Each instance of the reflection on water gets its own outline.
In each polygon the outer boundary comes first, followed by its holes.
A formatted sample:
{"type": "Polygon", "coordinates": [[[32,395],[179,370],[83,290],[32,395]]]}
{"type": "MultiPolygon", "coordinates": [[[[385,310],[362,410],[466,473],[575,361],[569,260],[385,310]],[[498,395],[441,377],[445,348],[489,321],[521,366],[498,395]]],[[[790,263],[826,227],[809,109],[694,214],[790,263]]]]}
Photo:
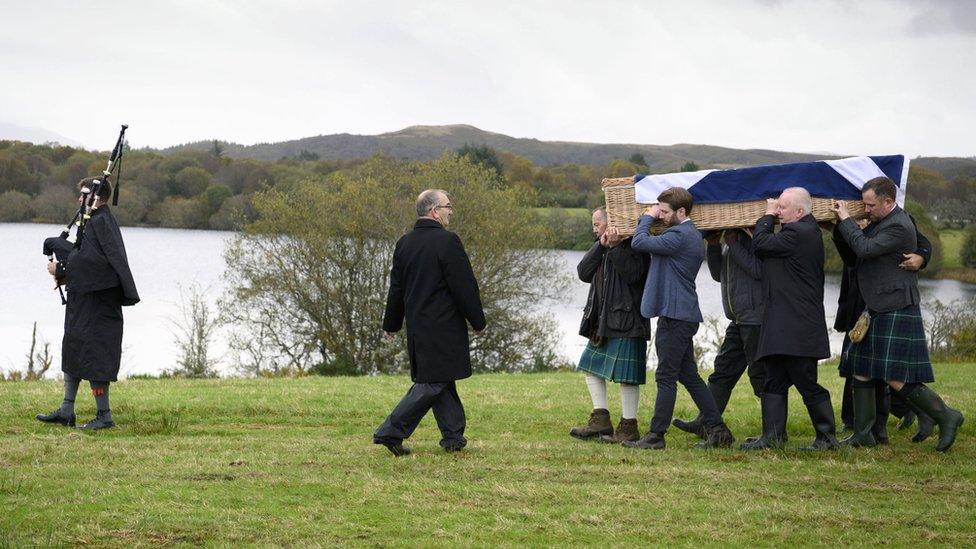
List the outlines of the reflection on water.
{"type": "MultiPolygon", "coordinates": [[[[180,291],[194,283],[208,290],[208,299],[214,303],[225,287],[221,278],[224,267],[222,251],[234,233],[152,228],[122,228],[132,270],[142,301],[137,306],[124,308],[125,323],[122,374],[154,373],[174,368],[177,352],[173,339],[173,322],[179,313],[180,291]]],[[[23,368],[29,347],[32,323],[37,322],[40,336],[50,342],[56,358],[52,371],[59,371],[63,310],[45,266],[46,258],[40,253],[43,239],[60,233],[62,226],[37,224],[0,224],[0,241],[3,247],[3,258],[0,262],[0,304],[0,335],[4,344],[0,348],[0,369],[23,368]]],[[[570,361],[576,361],[585,345],[584,337],[576,336],[588,286],[576,280],[561,301],[543,304],[555,317],[560,333],[560,354],[570,361]]],[[[945,302],[976,296],[976,286],[953,281],[925,279],[919,282],[923,300],[937,298],[945,302]]],[[[711,279],[704,265],[697,280],[701,308],[704,316],[724,319],[718,284],[711,279]]],[[[828,276],[825,297],[828,325],[833,323],[839,284],[837,276],[828,276]]],[[[572,274],[584,252],[558,252],[562,267],[572,274]]],[[[221,334],[213,350],[217,356],[226,356],[227,346],[221,334]]],[[[832,352],[839,353],[841,335],[832,333],[832,352]]],[[[225,359],[220,366],[223,372],[233,371],[225,359]]]]}

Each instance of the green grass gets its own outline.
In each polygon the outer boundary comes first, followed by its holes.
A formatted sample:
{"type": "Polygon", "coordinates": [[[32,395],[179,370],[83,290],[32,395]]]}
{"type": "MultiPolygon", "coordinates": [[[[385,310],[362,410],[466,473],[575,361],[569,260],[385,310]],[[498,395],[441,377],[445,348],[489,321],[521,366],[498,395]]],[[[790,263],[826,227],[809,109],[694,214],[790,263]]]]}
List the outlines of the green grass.
{"type": "MultiPolygon", "coordinates": [[[[970,418],[950,454],[936,454],[933,441],[912,445],[908,432],[891,429],[892,446],[811,454],[793,450],[758,453],[692,450],[692,437],[672,430],[666,452],[641,451],[574,440],[566,433],[589,415],[588,397],[581,374],[560,373],[533,375],[481,375],[459,383],[469,416],[469,449],[457,455],[439,450],[437,428],[429,415],[409,442],[416,453],[398,460],[371,442],[371,433],[410,384],[404,377],[231,380],[130,380],[113,385],[113,412],[120,427],[91,434],[35,422],[32,415],[53,408],[61,398],[59,382],[0,383],[0,546],[48,545],[139,546],[169,544],[492,546],[541,545],[788,545],[941,544],[964,547],[976,545],[976,443],[970,418]]],[[[970,385],[974,364],[939,364],[937,390],[971,417],[975,401],[970,385]]],[[[758,405],[742,381],[725,417],[739,439],[759,431],[758,405]]],[[[789,429],[793,445],[805,444],[813,435],[806,413],[794,392],[789,429]]],[[[640,424],[645,429],[655,393],[649,384],[641,398],[640,424]]],[[[832,367],[820,371],[838,406],[840,383],[832,367]]],[[[682,390],[676,414],[691,417],[693,405],[682,390]]],[[[90,396],[79,395],[79,416],[94,414],[90,396]]],[[[613,389],[610,408],[616,416],[620,404],[613,389]]]]}
{"type": "Polygon", "coordinates": [[[939,234],[942,245],[943,263],[943,268],[954,269],[962,268],[961,255],[962,246],[965,236],[965,230],[961,229],[944,229],[939,231],[939,234]]]}

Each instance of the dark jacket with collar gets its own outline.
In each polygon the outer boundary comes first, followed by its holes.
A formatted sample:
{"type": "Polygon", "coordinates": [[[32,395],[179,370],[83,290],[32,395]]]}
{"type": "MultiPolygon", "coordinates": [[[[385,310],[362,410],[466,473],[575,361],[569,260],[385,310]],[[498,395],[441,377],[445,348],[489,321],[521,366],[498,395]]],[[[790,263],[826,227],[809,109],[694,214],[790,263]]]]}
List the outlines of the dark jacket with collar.
{"type": "Polygon", "coordinates": [[[128,306],[136,304],[140,301],[130,269],[124,244],[119,226],[107,204],[93,210],[90,219],[86,222],[80,246],[71,251],[63,271],[68,291],[82,293],[121,287],[123,296],[122,305],[128,306]]]}
{"type": "Polygon", "coordinates": [[[630,238],[611,248],[607,248],[597,241],[583,257],[576,268],[581,281],[589,283],[590,287],[579,334],[588,338],[637,338],[650,339],[650,322],[639,313],[642,291],[648,268],[648,255],[633,251],[630,238]]]}
{"type": "Polygon", "coordinates": [[[690,322],[699,323],[703,320],[699,305],[695,280],[705,256],[701,233],[690,219],[668,228],[658,236],[650,235],[650,227],[654,220],[651,216],[641,215],[631,245],[633,249],[651,255],[651,261],[641,303],[641,313],[645,318],[663,317],[690,322]]]}
{"type": "Polygon", "coordinates": [[[855,267],[859,292],[869,311],[881,313],[895,311],[911,305],[919,304],[920,298],[917,282],[917,272],[903,269],[898,266],[904,259],[903,254],[915,252],[918,247],[916,226],[906,212],[896,205],[890,213],[879,221],[871,223],[862,232],[852,217],[838,223],[838,229],[844,240],[856,257],[855,267]]]}
{"type": "Polygon", "coordinates": [[[752,238],[743,231],[738,231],[736,242],[731,245],[709,244],[706,249],[706,259],[711,276],[715,281],[720,282],[723,307],[726,317],[739,325],[761,325],[762,283],[761,285],[762,263],[753,252],[752,238]]]}
{"type": "MultiPolygon", "coordinates": [[[[841,279],[837,313],[834,325],[834,329],[841,332],[846,332],[852,329],[858,318],[865,309],[865,302],[861,296],[857,280],[857,257],[840,232],[839,223],[833,228],[832,239],[844,264],[841,279]]],[[[925,268],[931,259],[932,251],[931,243],[918,228],[914,218],[909,214],[916,231],[917,247],[914,252],[922,257],[923,261],[920,270],[925,268]]]]}
{"type": "Polygon", "coordinates": [[[388,332],[399,332],[406,318],[407,339],[412,381],[423,383],[446,382],[471,376],[471,365],[467,322],[477,331],[484,329],[486,324],[478,287],[468,257],[458,235],[448,231],[436,220],[421,218],[416,221],[414,228],[397,242],[394,252],[383,329],[388,332]]]}
{"type": "Polygon", "coordinates": [[[783,225],[781,230],[774,234],[775,216],[766,214],[758,220],[753,239],[753,249],[762,262],[763,314],[756,360],[772,355],[782,355],[813,358],[828,358],[830,353],[823,301],[824,291],[824,249],[821,231],[813,215],[809,214],[797,221],[783,225]]]}

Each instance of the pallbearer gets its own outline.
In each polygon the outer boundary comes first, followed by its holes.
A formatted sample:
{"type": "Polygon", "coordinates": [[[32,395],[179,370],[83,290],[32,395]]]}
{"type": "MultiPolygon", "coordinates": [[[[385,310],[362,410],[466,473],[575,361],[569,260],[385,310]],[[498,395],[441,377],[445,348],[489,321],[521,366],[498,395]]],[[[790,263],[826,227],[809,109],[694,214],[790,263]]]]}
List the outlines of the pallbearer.
{"type": "Polygon", "coordinates": [[[723,421],[712,395],[698,373],[694,353],[693,338],[702,321],[695,284],[695,280],[705,255],[701,234],[689,217],[693,204],[693,197],[685,188],[673,187],[662,192],[647,214],[640,217],[632,242],[632,248],[652,256],[641,304],[641,314],[647,318],[658,318],[655,342],[658,363],[655,375],[657,390],[654,412],[648,433],[636,442],[624,442],[625,446],[646,449],[665,449],[665,432],[672,421],[678,381],[687,389],[702,415],[707,438],[698,448],[729,447],[735,439],[723,421]],[[662,220],[668,228],[657,237],[649,233],[654,219],[662,220]]]}
{"type": "Polygon", "coordinates": [[[830,355],[823,300],[824,290],[824,249],[821,231],[812,213],[812,200],[808,191],[802,188],[786,188],[776,200],[767,200],[767,212],[757,222],[753,240],[753,249],[762,262],[763,313],[757,355],[766,365],[766,381],[761,399],[762,433],[758,439],[743,444],[741,448],[753,450],[782,446],[786,439],[789,388],[794,385],[801,394],[816,432],[816,437],[809,449],[831,449],[837,446],[835,434],[835,418],[829,392],[817,382],[817,362],[830,355]],[[777,234],[773,230],[777,217],[783,226],[777,234]]]}
{"type": "Polygon", "coordinates": [[[607,211],[601,207],[592,213],[592,228],[597,239],[577,266],[579,279],[590,284],[590,288],[579,333],[589,340],[580,360],[579,369],[586,373],[585,379],[592,400],[593,408],[588,424],[570,430],[571,436],[582,439],[600,438],[603,442],[613,443],[638,440],[640,436],[636,418],[640,387],[646,380],[646,343],[650,335],[649,321],[640,314],[640,302],[648,264],[648,256],[631,249],[631,239],[621,236],[616,229],[608,226],[607,211]],[[615,432],[608,411],[606,381],[619,382],[622,408],[620,421],[615,432]]]}
{"type": "Polygon", "coordinates": [[[35,417],[42,422],[75,426],[74,402],[81,380],[88,380],[97,408],[96,417],[83,425],[82,429],[102,429],[114,426],[109,400],[109,383],[116,381],[120,366],[123,326],[122,306],[132,306],[140,301],[129,266],[121,232],[107,202],[112,194],[112,186],[104,176],[85,178],[78,185],[80,191],[79,204],[90,193],[96,193],[79,241],[64,262],[48,262],[48,272],[57,279],[62,279],[66,282],[67,298],[61,365],[64,377],[64,398],[60,407],[49,414],[40,414],[35,417]]]}
{"type": "Polygon", "coordinates": [[[899,268],[905,255],[917,249],[916,230],[907,213],[895,203],[896,189],[893,181],[886,177],[879,177],[866,182],[862,189],[862,199],[871,223],[862,231],[850,216],[844,202],[835,202],[834,209],[839,221],[838,229],[857,258],[856,273],[859,290],[870,316],[866,334],[860,342],[851,342],[844,357],[854,375],[854,434],[842,442],[851,446],[873,446],[878,443],[872,432],[876,417],[874,380],[883,380],[912,406],[931,417],[939,425],[939,440],[935,448],[941,452],[950,448],[963,421],[962,413],[947,406],[940,396],[924,384],[934,381],[920,310],[916,271],[899,268]]]}

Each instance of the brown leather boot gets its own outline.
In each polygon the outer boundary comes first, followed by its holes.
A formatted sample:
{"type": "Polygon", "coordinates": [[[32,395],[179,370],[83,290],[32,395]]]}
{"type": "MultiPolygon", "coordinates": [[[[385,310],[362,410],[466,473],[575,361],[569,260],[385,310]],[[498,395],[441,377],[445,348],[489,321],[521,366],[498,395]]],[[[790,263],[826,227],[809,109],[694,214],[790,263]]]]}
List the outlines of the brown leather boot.
{"type": "Polygon", "coordinates": [[[625,419],[621,418],[617,428],[613,435],[602,435],[599,442],[616,444],[626,441],[634,441],[639,440],[641,436],[638,428],[637,419],[625,419]]]}
{"type": "Polygon", "coordinates": [[[589,439],[598,437],[602,435],[613,435],[613,428],[608,409],[594,409],[590,416],[588,423],[584,426],[571,428],[570,435],[579,439],[589,439]]]}

